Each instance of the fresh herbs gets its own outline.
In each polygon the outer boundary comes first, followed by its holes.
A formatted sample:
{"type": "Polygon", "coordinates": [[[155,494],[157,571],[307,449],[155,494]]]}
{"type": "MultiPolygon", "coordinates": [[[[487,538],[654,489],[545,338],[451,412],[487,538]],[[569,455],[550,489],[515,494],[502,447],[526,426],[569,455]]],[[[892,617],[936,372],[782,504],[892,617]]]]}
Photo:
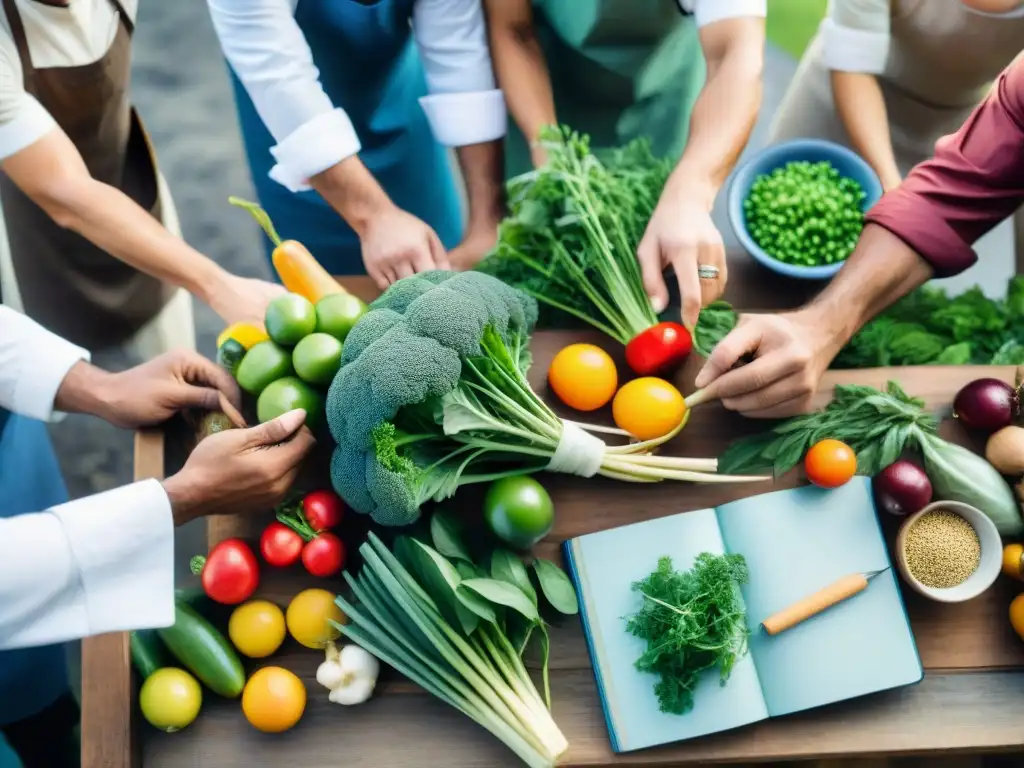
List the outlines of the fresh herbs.
{"type": "Polygon", "coordinates": [[[937,498],[958,501],[974,506],[989,516],[1003,535],[1015,535],[1024,531],[1024,521],[1011,489],[991,464],[970,450],[944,440],[937,435],[938,420],[923,410],[924,402],[907,395],[896,382],[889,382],[884,391],[857,385],[836,386],[833,401],[822,410],[783,421],[766,433],[738,440],[729,446],[718,462],[720,471],[732,473],[773,471],[776,476],[784,474],[798,464],[812,445],[825,438],[841,440],[851,447],[857,455],[857,474],[872,476],[899,459],[905,450],[914,449],[920,453],[937,498]]]}
{"type": "MultiPolygon", "coordinates": [[[[843,369],[932,364],[941,365],[1024,365],[1024,275],[1010,280],[1005,301],[988,299],[977,286],[953,298],[940,288],[925,286],[898,301],[855,334],[834,360],[831,368],[843,369]]],[[[735,312],[725,303],[719,302],[704,309],[696,333],[695,346],[705,357],[736,323],[735,312]]]]}
{"type": "Polygon", "coordinates": [[[591,325],[624,344],[658,321],[643,286],[636,250],[671,168],[671,163],[654,157],[646,140],[636,140],[621,148],[598,155],[591,152],[588,137],[565,128],[550,127],[540,137],[549,160],[545,166],[509,181],[508,189],[510,216],[501,224],[497,249],[479,268],[519,288],[560,313],[591,325]]]}
{"type": "Polygon", "coordinates": [[[722,685],[727,681],[735,664],[747,652],[749,633],[740,587],[748,581],[748,569],[744,558],[737,554],[718,556],[703,552],[697,558],[689,571],[675,571],[670,557],[659,558],[656,571],[632,587],[642,598],[642,608],[628,620],[626,629],[630,634],[647,641],[647,650],[636,662],[637,669],[659,675],[655,690],[662,712],[682,715],[693,708],[695,690],[703,671],[718,668],[722,685]]]}
{"type": "Polygon", "coordinates": [[[358,575],[344,574],[354,598],[337,597],[337,603],[350,621],[337,627],[342,634],[442,700],[467,715],[503,741],[531,768],[551,768],[568,744],[549,713],[548,655],[549,641],[538,593],[559,613],[572,614],[579,611],[574,592],[566,574],[552,562],[534,560],[535,585],[525,564],[513,553],[499,549],[489,554],[489,568],[470,559],[470,551],[454,518],[438,514],[429,526],[433,546],[412,537],[398,537],[390,549],[373,533],[360,549],[364,564],[358,575]],[[532,637],[536,637],[542,660],[543,698],[532,681],[522,657],[532,637]]]}

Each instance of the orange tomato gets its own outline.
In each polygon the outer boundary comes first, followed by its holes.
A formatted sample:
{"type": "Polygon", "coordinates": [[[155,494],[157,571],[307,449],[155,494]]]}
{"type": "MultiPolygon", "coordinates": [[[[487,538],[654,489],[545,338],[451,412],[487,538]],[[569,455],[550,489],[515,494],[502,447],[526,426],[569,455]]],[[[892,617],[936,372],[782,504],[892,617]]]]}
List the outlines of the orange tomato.
{"type": "Polygon", "coordinates": [[[1024,580],[1024,547],[1019,543],[1012,543],[1005,546],[1003,553],[1001,570],[1003,574],[1017,580],[1024,580]]]}
{"type": "Polygon", "coordinates": [[[306,690],[301,680],[291,672],[280,667],[271,666],[259,669],[250,677],[243,690],[241,701],[243,713],[250,724],[258,730],[268,733],[278,733],[288,730],[296,724],[303,714],[306,702],[306,690]]]}
{"type": "Polygon", "coordinates": [[[613,401],[613,418],[617,426],[640,440],[648,440],[660,437],[670,432],[678,426],[686,412],[685,400],[679,391],[671,384],[665,380],[653,377],[645,377],[632,380],[619,389],[613,401]]]}
{"type": "Polygon", "coordinates": [[[602,349],[593,344],[571,344],[557,353],[550,366],[548,374],[549,385],[554,392],[566,405],[581,411],[593,411],[605,405],[614,395],[618,384],[616,367],[610,356],[602,349]]]}
{"type": "Polygon", "coordinates": [[[856,456],[852,449],[843,442],[832,439],[824,439],[815,444],[808,452],[804,462],[805,470],[809,480],[814,484],[823,488],[835,488],[847,483],[856,473],[857,465],[856,456]]]}
{"type": "Polygon", "coordinates": [[[1009,617],[1011,625],[1020,638],[1024,641],[1024,593],[1021,593],[1011,602],[1009,610],[1009,617]]]}

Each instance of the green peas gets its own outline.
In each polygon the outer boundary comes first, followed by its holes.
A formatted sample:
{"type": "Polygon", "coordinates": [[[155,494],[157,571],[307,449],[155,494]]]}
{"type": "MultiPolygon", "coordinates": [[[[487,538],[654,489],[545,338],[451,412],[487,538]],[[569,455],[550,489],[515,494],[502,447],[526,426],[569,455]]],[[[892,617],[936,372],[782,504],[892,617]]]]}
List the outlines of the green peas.
{"type": "Polygon", "coordinates": [[[844,177],[828,162],[796,161],[776,169],[756,179],[743,205],[747,228],[754,241],[768,254],[780,261],[796,265],[811,266],[837,263],[846,259],[852,251],[863,226],[863,214],[860,207],[866,195],[860,185],[852,179],[844,177]]]}

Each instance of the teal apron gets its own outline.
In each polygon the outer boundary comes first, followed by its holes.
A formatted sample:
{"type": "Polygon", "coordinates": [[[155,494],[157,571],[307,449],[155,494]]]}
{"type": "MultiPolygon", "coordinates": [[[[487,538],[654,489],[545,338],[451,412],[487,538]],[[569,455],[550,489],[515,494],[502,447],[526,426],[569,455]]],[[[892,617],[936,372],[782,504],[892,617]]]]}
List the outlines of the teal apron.
{"type": "MultiPolygon", "coordinates": [[[[639,136],[649,137],[656,155],[677,158],[685,147],[692,107],[705,80],[706,70],[696,25],[688,14],[682,13],[676,0],[534,0],[534,25],[550,71],[558,121],[591,136],[594,148],[619,146],[639,136]]],[[[510,121],[506,150],[506,173],[509,178],[531,169],[529,147],[517,127],[510,121]]]]}
{"type": "MultiPolygon", "coordinates": [[[[422,65],[411,32],[410,21],[415,0],[299,0],[294,16],[309,45],[324,90],[333,103],[346,111],[362,144],[361,159],[396,205],[430,224],[448,249],[457,245],[462,235],[462,212],[447,151],[435,141],[418,99],[427,93],[422,65]]],[[[252,178],[260,202],[269,214],[282,237],[300,240],[333,275],[365,274],[358,237],[335,210],[314,191],[293,193],[267,176],[275,162],[270,151],[276,142],[263,124],[243,86],[232,71],[236,104],[252,178]]]]}
{"type": "MultiPolygon", "coordinates": [[[[0,408],[0,517],[9,517],[30,512],[44,510],[67,501],[67,494],[45,425],[41,422],[14,415],[0,408]]],[[[0,768],[9,768],[21,764],[3,738],[2,731],[6,726],[37,714],[56,702],[69,688],[65,646],[61,644],[0,652],[0,768]]]]}

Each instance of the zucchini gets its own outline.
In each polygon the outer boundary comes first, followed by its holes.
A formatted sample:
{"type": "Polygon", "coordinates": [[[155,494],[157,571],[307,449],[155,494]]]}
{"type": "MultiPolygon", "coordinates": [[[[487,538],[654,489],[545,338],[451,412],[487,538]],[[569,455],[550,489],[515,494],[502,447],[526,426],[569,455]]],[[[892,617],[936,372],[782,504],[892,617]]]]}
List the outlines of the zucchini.
{"type": "Polygon", "coordinates": [[[130,651],[132,660],[143,682],[157,670],[169,666],[170,662],[166,648],[154,629],[130,632],[130,651]]]}
{"type": "Polygon", "coordinates": [[[158,630],[158,634],[172,655],[213,692],[228,698],[235,698],[240,695],[245,683],[245,673],[238,655],[225,637],[188,604],[178,600],[176,604],[175,624],[171,627],[158,630]]]}

